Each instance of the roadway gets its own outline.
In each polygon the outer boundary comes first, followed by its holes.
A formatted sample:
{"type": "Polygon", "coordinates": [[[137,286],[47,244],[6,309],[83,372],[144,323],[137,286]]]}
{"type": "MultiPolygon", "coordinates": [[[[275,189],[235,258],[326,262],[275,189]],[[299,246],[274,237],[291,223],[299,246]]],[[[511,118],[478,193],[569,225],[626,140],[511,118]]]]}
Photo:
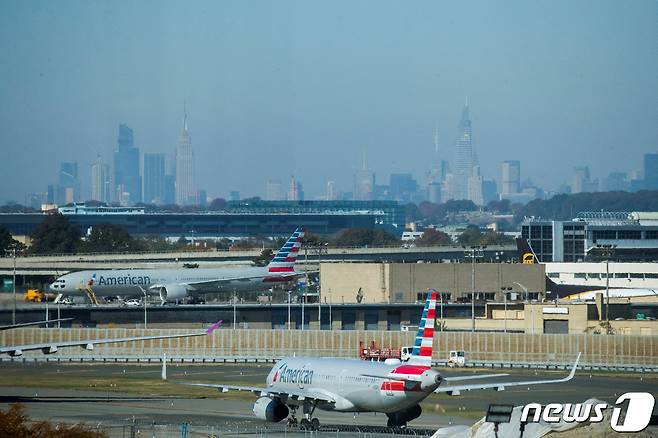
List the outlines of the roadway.
{"type": "MultiPolygon", "coordinates": [[[[266,365],[169,365],[168,370],[169,382],[160,381],[160,367],[141,365],[76,365],[1,363],[0,370],[3,376],[1,382],[0,409],[6,409],[9,402],[23,402],[32,418],[70,423],[77,422],[110,425],[131,424],[133,416],[139,425],[166,424],[177,426],[184,422],[218,432],[255,430],[266,424],[254,418],[251,412],[255,396],[244,393],[219,394],[216,390],[175,385],[175,381],[186,381],[248,385],[262,385],[270,367],[266,365]]],[[[502,392],[478,391],[456,397],[433,395],[423,404],[423,415],[409,425],[419,432],[433,431],[440,427],[459,424],[470,425],[483,416],[489,403],[508,403],[519,405],[534,402],[545,404],[551,402],[582,402],[589,398],[597,398],[612,404],[621,393],[634,391],[658,393],[658,375],[591,374],[580,371],[569,384],[509,388],[502,392]]],[[[326,430],[352,430],[356,427],[373,432],[385,424],[386,418],[384,414],[361,414],[357,415],[318,411],[317,416],[326,430]]],[[[555,378],[557,373],[514,370],[508,379],[535,379],[539,377],[555,378]]],[[[445,370],[446,376],[474,372],[445,370]]]]}

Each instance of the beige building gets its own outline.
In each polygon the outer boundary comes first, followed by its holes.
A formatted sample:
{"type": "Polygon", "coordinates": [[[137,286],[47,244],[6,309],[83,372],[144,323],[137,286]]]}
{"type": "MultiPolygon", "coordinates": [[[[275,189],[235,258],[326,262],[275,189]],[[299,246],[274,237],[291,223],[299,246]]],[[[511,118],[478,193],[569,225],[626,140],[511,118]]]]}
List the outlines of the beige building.
{"type": "Polygon", "coordinates": [[[544,266],[539,264],[478,263],[474,265],[467,263],[406,264],[398,263],[339,263],[334,264],[322,264],[320,270],[322,301],[329,303],[403,303],[423,301],[425,297],[417,295],[429,289],[434,289],[445,294],[444,298],[448,301],[458,301],[471,295],[474,273],[476,298],[484,300],[502,300],[501,287],[510,288],[510,300],[524,299],[525,292],[529,292],[531,298],[540,299],[544,296],[546,284],[544,266]]]}

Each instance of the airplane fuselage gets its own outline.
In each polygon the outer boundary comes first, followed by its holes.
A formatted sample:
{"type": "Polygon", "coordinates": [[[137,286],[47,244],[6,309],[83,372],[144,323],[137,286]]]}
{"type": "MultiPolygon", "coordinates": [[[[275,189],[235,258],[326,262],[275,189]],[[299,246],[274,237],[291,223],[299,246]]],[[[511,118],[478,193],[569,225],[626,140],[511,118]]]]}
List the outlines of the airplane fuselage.
{"type": "MultiPolygon", "coordinates": [[[[403,364],[389,364],[350,359],[330,358],[293,357],[280,360],[272,369],[265,381],[269,390],[283,392],[304,390],[310,394],[321,395],[333,399],[334,403],[319,403],[316,408],[343,412],[374,412],[391,413],[400,411],[414,406],[427,397],[438,387],[441,381],[440,374],[431,368],[403,364]],[[402,377],[410,377],[423,381],[401,381],[402,377]],[[397,380],[385,378],[384,376],[394,376],[397,380]]],[[[290,399],[287,403],[294,404],[290,399]]]]}
{"type": "Polygon", "coordinates": [[[263,290],[272,287],[272,282],[278,280],[269,277],[267,267],[242,267],[238,268],[152,269],[89,270],[70,273],[60,277],[50,286],[51,291],[67,295],[85,295],[85,287],[91,287],[96,295],[143,296],[143,291],[152,292],[154,287],[160,286],[190,284],[216,280],[212,284],[189,288],[196,289],[200,292],[222,292],[263,290]]]}

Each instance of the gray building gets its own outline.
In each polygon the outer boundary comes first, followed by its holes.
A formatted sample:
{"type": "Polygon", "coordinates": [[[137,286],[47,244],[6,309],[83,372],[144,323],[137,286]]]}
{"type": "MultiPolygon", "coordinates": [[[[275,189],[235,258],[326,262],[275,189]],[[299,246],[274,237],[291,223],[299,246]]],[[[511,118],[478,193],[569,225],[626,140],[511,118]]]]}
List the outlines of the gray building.
{"type": "Polygon", "coordinates": [[[450,198],[458,200],[463,199],[469,199],[469,178],[472,176],[473,168],[477,162],[473,145],[472,134],[472,129],[468,105],[465,105],[459,125],[459,133],[456,146],[454,173],[454,192],[450,198]]]}
{"type": "Polygon", "coordinates": [[[529,242],[531,248],[540,262],[567,262],[611,260],[643,262],[658,261],[658,212],[583,212],[571,221],[553,221],[530,218],[525,220],[521,227],[521,237],[529,242]]]}
{"type": "Polygon", "coordinates": [[[133,130],[125,124],[120,124],[118,138],[118,147],[114,154],[114,171],[115,199],[121,202],[125,202],[133,204],[141,201],[141,196],[140,161],[139,149],[134,146],[134,139],[133,130]]]}
{"type": "Polygon", "coordinates": [[[650,190],[658,190],[658,153],[648,153],[644,155],[643,163],[644,165],[644,181],[645,189],[650,190]]]}
{"type": "Polygon", "coordinates": [[[78,170],[78,163],[74,162],[62,162],[59,169],[57,192],[55,201],[59,204],[65,204],[80,201],[80,186],[78,170]]]}
{"type": "Polygon", "coordinates": [[[188,130],[187,117],[185,113],[184,120],[183,130],[179,138],[176,149],[176,203],[179,205],[188,205],[193,204],[197,197],[194,181],[194,155],[190,135],[188,130]]]}
{"type": "Polygon", "coordinates": [[[110,170],[109,165],[104,163],[99,153],[96,161],[91,167],[91,199],[100,202],[111,202],[111,191],[110,170]]]}
{"type": "Polygon", "coordinates": [[[520,180],[521,171],[520,168],[520,162],[516,160],[512,160],[508,161],[503,161],[502,165],[501,192],[501,198],[506,200],[508,195],[519,193],[521,189],[520,180]]]}
{"type": "Polygon", "coordinates": [[[164,154],[158,153],[144,153],[143,174],[143,200],[145,203],[160,204],[164,203],[165,193],[165,158],[164,154]]]}

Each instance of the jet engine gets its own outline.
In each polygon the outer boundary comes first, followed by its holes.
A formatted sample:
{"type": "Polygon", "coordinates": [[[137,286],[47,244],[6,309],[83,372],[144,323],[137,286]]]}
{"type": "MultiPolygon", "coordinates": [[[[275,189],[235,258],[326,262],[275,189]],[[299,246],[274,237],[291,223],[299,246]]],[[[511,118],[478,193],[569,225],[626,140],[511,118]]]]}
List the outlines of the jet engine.
{"type": "Polygon", "coordinates": [[[394,427],[405,426],[407,422],[411,421],[419,417],[422,413],[422,409],[419,404],[400,411],[388,414],[388,427],[394,427]]]}
{"type": "Polygon", "coordinates": [[[160,288],[159,293],[160,298],[163,303],[170,302],[182,299],[187,295],[187,289],[181,285],[175,284],[173,285],[167,285],[160,288]]]}
{"type": "Polygon", "coordinates": [[[279,422],[287,417],[289,413],[289,409],[285,404],[278,400],[267,397],[261,397],[254,403],[253,412],[257,418],[271,422],[279,422]]]}

